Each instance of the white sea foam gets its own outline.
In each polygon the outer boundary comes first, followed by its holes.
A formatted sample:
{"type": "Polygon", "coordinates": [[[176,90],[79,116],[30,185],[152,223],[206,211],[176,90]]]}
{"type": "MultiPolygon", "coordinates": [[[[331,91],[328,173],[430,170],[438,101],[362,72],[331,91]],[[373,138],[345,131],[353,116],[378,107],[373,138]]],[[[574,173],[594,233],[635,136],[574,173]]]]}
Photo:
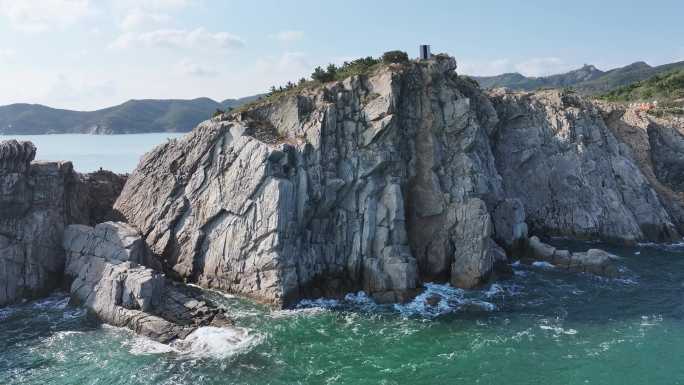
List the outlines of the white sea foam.
{"type": "Polygon", "coordinates": [[[305,299],[300,301],[296,306],[296,308],[301,309],[311,308],[330,309],[336,308],[340,305],[340,301],[336,299],[320,298],[316,299],[305,299]]]}
{"type": "Polygon", "coordinates": [[[451,305],[463,303],[463,298],[464,290],[449,286],[431,283],[424,284],[425,289],[421,294],[417,296],[410,302],[406,304],[395,304],[394,307],[398,312],[405,316],[410,316],[419,315],[428,318],[432,318],[454,312],[457,308],[451,305]]]}
{"type": "Polygon", "coordinates": [[[552,331],[555,335],[559,335],[563,334],[568,335],[573,335],[577,334],[577,330],[573,329],[565,329],[559,326],[543,325],[539,325],[539,328],[543,330],[547,330],[552,331]]]}
{"type": "Polygon", "coordinates": [[[72,336],[84,334],[83,332],[79,331],[60,331],[53,334],[45,340],[45,344],[49,346],[51,346],[57,342],[60,341],[67,339],[72,336]]]}
{"type": "MultiPolygon", "coordinates": [[[[495,304],[479,299],[475,299],[465,298],[466,291],[453,287],[448,284],[440,284],[428,283],[424,285],[425,290],[412,301],[406,304],[395,304],[393,308],[404,316],[421,316],[427,318],[433,318],[466,309],[472,310],[473,308],[484,311],[494,311],[498,308],[495,304]]],[[[484,293],[486,298],[488,292],[503,291],[500,287],[493,290],[491,289],[484,293]]]]}
{"type": "Polygon", "coordinates": [[[305,316],[318,314],[331,310],[327,308],[317,307],[308,307],[306,308],[286,309],[276,310],[268,313],[268,317],[274,319],[289,318],[287,317],[305,316]]]}
{"type": "Polygon", "coordinates": [[[2,321],[8,318],[17,311],[15,309],[11,307],[7,307],[5,308],[0,308],[0,321],[2,321]]]}
{"type": "Polygon", "coordinates": [[[544,261],[536,261],[532,263],[532,266],[545,269],[554,269],[555,267],[554,265],[548,262],[544,261]]]}
{"type": "Polygon", "coordinates": [[[126,343],[130,348],[129,353],[136,355],[161,354],[165,353],[178,352],[175,348],[169,345],[163,344],[144,337],[135,337],[134,339],[126,343]]]}
{"type": "Polygon", "coordinates": [[[179,357],[198,358],[225,359],[247,352],[264,340],[263,336],[249,329],[240,327],[216,327],[208,326],[198,328],[184,339],[174,341],[169,344],[164,344],[145,337],[136,335],[132,330],[103,324],[103,329],[115,332],[128,334],[132,337],[124,341],[122,345],[129,348],[130,353],[136,355],[142,355],[176,353],[179,357]]]}
{"type": "Polygon", "coordinates": [[[58,296],[52,296],[47,298],[36,301],[31,304],[31,308],[35,309],[46,310],[61,310],[65,309],[68,305],[70,297],[58,296]]]}
{"type": "Polygon", "coordinates": [[[222,328],[208,326],[199,328],[182,340],[174,341],[171,345],[174,349],[182,354],[197,358],[204,358],[225,359],[248,351],[263,341],[263,337],[258,334],[252,333],[249,329],[236,327],[222,328]]]}
{"type": "Polygon", "coordinates": [[[296,305],[295,310],[310,309],[321,309],[328,310],[342,308],[351,308],[364,311],[371,311],[376,309],[378,304],[363,291],[358,291],[360,292],[346,294],[343,300],[325,298],[311,299],[306,299],[302,300],[296,305]]]}
{"type": "Polygon", "coordinates": [[[377,309],[378,304],[363,291],[360,291],[356,293],[351,293],[347,294],[344,298],[344,303],[358,309],[365,311],[371,311],[377,309]]]}

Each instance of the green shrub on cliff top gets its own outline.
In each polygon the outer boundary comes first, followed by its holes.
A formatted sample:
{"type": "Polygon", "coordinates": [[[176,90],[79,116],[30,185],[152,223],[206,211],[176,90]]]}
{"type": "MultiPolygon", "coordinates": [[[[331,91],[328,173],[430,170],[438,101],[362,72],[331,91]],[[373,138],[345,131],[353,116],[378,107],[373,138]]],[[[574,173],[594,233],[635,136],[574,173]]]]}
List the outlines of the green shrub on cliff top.
{"type": "Polygon", "coordinates": [[[656,75],[646,80],[640,81],[627,86],[622,87],[603,95],[599,98],[606,100],[616,102],[648,101],[657,100],[662,103],[666,103],[673,100],[684,98],[684,70],[677,70],[670,72],[656,75]]]}

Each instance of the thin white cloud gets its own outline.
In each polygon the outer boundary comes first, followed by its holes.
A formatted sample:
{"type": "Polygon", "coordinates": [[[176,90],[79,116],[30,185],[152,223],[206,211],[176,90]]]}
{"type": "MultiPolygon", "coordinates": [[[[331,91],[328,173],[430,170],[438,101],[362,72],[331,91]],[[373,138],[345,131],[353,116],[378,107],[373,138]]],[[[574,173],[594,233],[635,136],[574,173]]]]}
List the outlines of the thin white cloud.
{"type": "Polygon", "coordinates": [[[489,61],[463,61],[458,63],[458,72],[472,75],[483,76],[490,76],[497,75],[508,72],[512,72],[513,68],[511,61],[506,58],[500,58],[489,61]]]}
{"type": "Polygon", "coordinates": [[[218,76],[219,72],[215,68],[208,66],[198,64],[188,59],[183,59],[178,65],[179,70],[182,74],[195,77],[206,78],[213,78],[218,76]]]}
{"type": "Polygon", "coordinates": [[[304,32],[295,30],[286,30],[273,34],[269,35],[270,38],[278,40],[282,42],[287,42],[285,43],[293,42],[301,40],[304,36],[304,32]]]}
{"type": "Polygon", "coordinates": [[[193,2],[189,0],[135,0],[134,3],[141,7],[146,9],[163,10],[180,9],[189,5],[193,2]]]}
{"type": "Polygon", "coordinates": [[[109,100],[117,94],[117,90],[113,82],[100,80],[90,81],[83,79],[76,80],[64,74],[58,74],[42,98],[46,103],[50,104],[54,103],[58,105],[78,105],[84,102],[85,100],[102,102],[104,100],[109,100]]]}
{"type": "Polygon", "coordinates": [[[0,49],[0,61],[10,58],[14,57],[15,55],[15,51],[10,49],[0,49]]]}
{"type": "Polygon", "coordinates": [[[464,61],[459,63],[459,72],[466,74],[480,76],[493,76],[508,73],[517,72],[525,76],[539,77],[562,73],[578,68],[576,64],[570,64],[557,57],[537,57],[515,62],[506,58],[497,59],[489,61],[464,61]]]}
{"type": "MultiPolygon", "coordinates": [[[[286,52],[277,57],[265,57],[258,59],[255,67],[257,71],[265,73],[278,73],[283,74],[294,73],[298,73],[304,70],[309,70],[310,66],[307,59],[307,55],[301,52],[286,52]]],[[[290,81],[294,79],[286,79],[290,81]]]]}
{"type": "Polygon", "coordinates": [[[0,17],[6,19],[8,23],[13,29],[28,32],[42,32],[57,28],[65,28],[97,12],[96,11],[94,4],[87,0],[0,0],[0,17]]]}
{"type": "Polygon", "coordinates": [[[121,49],[136,46],[183,48],[231,49],[237,49],[245,47],[246,43],[238,36],[225,32],[210,32],[205,29],[200,27],[193,30],[177,29],[161,29],[144,32],[127,32],[118,37],[111,45],[111,47],[121,49]]]}
{"type": "Polygon", "coordinates": [[[154,26],[168,22],[171,18],[168,14],[150,12],[140,9],[133,9],[126,14],[120,24],[120,27],[124,30],[130,31],[146,27],[154,26]]]}
{"type": "Polygon", "coordinates": [[[570,65],[559,58],[555,57],[542,57],[540,58],[534,58],[518,63],[515,67],[517,71],[526,76],[545,76],[567,72],[575,68],[575,65],[570,65]]]}

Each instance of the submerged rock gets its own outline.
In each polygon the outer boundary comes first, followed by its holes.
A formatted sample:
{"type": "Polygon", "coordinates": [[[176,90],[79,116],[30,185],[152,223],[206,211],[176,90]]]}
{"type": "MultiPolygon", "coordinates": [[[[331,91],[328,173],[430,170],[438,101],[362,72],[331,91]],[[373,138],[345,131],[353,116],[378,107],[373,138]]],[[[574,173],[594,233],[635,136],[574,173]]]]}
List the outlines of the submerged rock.
{"type": "Polygon", "coordinates": [[[199,294],[198,290],[170,281],[161,273],[142,264],[150,260],[151,254],[135,229],[123,223],[108,222],[95,226],[71,225],[65,230],[64,245],[67,256],[66,276],[72,278],[71,289],[72,301],[85,307],[103,321],[111,325],[129,328],[140,334],[164,343],[184,338],[201,326],[225,326],[231,324],[222,311],[208,301],[198,300],[199,294]]]}
{"type": "Polygon", "coordinates": [[[534,236],[529,239],[526,260],[529,261],[544,261],[550,263],[559,268],[575,272],[584,272],[609,277],[614,277],[618,275],[618,269],[614,262],[620,258],[601,249],[590,249],[585,252],[571,252],[567,250],[558,249],[541,241],[538,237],[534,236]]]}

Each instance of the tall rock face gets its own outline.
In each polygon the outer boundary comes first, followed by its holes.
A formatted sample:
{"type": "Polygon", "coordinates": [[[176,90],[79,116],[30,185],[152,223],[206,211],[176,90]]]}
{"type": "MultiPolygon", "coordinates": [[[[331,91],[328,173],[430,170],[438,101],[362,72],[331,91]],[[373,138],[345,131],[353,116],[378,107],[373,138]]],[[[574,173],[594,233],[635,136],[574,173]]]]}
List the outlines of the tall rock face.
{"type": "Polygon", "coordinates": [[[503,179],[503,187],[507,197],[519,199],[524,206],[531,233],[631,243],[641,240],[667,241],[680,238],[669,213],[627,149],[606,125],[598,108],[588,101],[563,91],[545,91],[534,93],[516,93],[499,90],[493,93],[492,98],[500,119],[493,145],[499,173],[503,179]]]}
{"type": "Polygon", "coordinates": [[[70,198],[79,187],[78,179],[70,162],[31,163],[35,155],[36,149],[30,142],[7,141],[0,144],[0,304],[10,303],[20,298],[42,295],[56,287],[61,279],[64,263],[64,253],[61,249],[62,233],[67,222],[82,220],[83,214],[79,205],[70,198]]]}
{"type": "MultiPolygon", "coordinates": [[[[91,213],[89,199],[91,182],[84,182],[87,178],[75,172],[70,162],[32,162],[36,152],[35,146],[29,142],[18,142],[13,140],[0,142],[0,305],[11,303],[23,298],[30,298],[46,294],[60,285],[65,261],[62,239],[65,226],[71,223],[91,223],[91,213]]],[[[118,195],[118,191],[112,191],[110,195],[118,195]]]]}
{"type": "Polygon", "coordinates": [[[250,296],[283,306],[305,296],[338,295],[351,290],[365,290],[380,301],[399,301],[412,294],[419,281],[438,279],[469,287],[481,282],[491,273],[494,263],[506,256],[494,241],[494,220],[490,212],[502,198],[501,186],[488,140],[497,119],[493,108],[475,86],[454,76],[455,60],[442,55],[432,61],[387,67],[369,76],[359,76],[256,106],[240,114],[207,121],[186,137],[163,145],[146,155],[129,179],[114,208],[141,230],[153,252],[161,256],[170,273],[201,285],[250,296]]]}
{"type": "Polygon", "coordinates": [[[608,126],[616,137],[623,143],[623,147],[635,160],[642,172],[658,195],[662,204],[666,207],[680,234],[684,234],[684,119],[673,117],[654,117],[634,107],[630,107],[609,103],[600,103],[599,107],[608,126]]]}
{"type": "MultiPolygon", "coordinates": [[[[303,297],[339,295],[354,290],[364,290],[379,301],[399,301],[412,295],[421,282],[441,281],[468,288],[486,281],[508,257],[529,255],[528,232],[540,236],[561,235],[630,243],[641,240],[668,240],[680,237],[671,215],[635,161],[628,147],[617,139],[593,104],[563,92],[485,94],[470,80],[456,75],[454,59],[440,54],[432,60],[385,66],[368,75],[350,77],[343,81],[274,96],[239,112],[208,120],[184,138],[161,145],[145,156],[127,182],[113,209],[140,230],[153,253],[160,257],[167,273],[183,280],[285,306],[303,297]]],[[[574,256],[561,252],[549,256],[581,271],[597,253],[574,256]]],[[[608,259],[597,264],[603,271],[608,259]]]]}

